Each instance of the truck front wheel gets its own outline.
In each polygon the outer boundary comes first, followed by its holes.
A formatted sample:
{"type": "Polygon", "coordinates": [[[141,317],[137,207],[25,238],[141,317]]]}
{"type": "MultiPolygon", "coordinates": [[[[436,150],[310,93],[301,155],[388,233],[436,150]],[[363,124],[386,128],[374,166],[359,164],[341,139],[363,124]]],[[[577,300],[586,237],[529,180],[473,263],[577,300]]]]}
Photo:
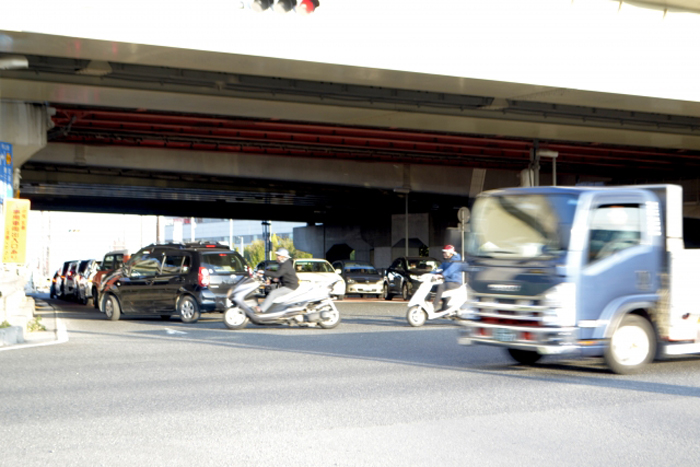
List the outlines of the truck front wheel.
{"type": "Polygon", "coordinates": [[[509,347],[508,352],[511,357],[518,362],[525,365],[531,365],[535,363],[541,359],[542,355],[535,351],[524,350],[518,349],[510,349],[509,347]]]}
{"type": "Polygon", "coordinates": [[[655,334],[651,324],[648,320],[640,316],[631,314],[624,317],[612,336],[609,345],[604,354],[605,364],[616,374],[632,374],[638,371],[645,365],[653,360],[656,350],[655,334]]]}

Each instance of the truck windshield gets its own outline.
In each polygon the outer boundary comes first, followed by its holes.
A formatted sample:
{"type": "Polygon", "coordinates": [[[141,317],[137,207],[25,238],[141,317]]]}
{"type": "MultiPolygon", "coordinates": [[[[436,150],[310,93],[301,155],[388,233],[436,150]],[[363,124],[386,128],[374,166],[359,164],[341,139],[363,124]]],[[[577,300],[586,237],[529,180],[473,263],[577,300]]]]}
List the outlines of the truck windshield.
{"type": "Polygon", "coordinates": [[[568,247],[571,227],[577,202],[577,195],[560,194],[552,195],[532,194],[534,195],[497,195],[478,199],[474,206],[471,224],[471,232],[467,252],[471,256],[498,258],[527,258],[550,257],[562,254],[568,247]]]}

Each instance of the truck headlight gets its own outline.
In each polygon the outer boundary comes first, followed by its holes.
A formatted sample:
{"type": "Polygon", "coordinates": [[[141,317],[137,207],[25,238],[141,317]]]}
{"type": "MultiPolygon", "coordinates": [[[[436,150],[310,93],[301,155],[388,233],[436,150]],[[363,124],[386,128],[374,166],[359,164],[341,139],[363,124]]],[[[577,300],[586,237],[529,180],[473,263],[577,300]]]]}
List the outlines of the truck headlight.
{"type": "Polygon", "coordinates": [[[542,324],[550,326],[574,326],[576,322],[576,287],[574,283],[564,282],[553,287],[546,292],[544,302],[545,310],[542,315],[542,324]]]}

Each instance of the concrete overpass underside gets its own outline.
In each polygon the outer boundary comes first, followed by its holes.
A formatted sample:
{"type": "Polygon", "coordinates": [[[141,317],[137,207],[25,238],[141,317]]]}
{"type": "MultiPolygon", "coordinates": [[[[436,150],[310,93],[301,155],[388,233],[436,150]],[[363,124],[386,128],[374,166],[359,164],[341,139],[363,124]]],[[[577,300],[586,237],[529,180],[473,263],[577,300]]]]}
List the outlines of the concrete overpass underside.
{"type": "MultiPolygon", "coordinates": [[[[437,247],[449,237],[447,229],[456,224],[456,211],[484,189],[519,185],[521,170],[533,167],[532,155],[537,148],[557,151],[558,184],[600,181],[618,183],[695,180],[700,166],[700,103],[529,85],[188,50],[23,33],[0,31],[0,57],[20,54],[27,59],[27,68],[0,71],[0,98],[4,107],[19,105],[40,109],[47,115],[41,145],[15,138],[21,172],[20,193],[38,209],[147,213],[185,216],[253,218],[324,223],[323,234],[315,226],[304,235],[315,255],[327,253],[331,237],[370,258],[376,248],[383,248],[381,268],[401,239],[407,205],[413,243],[437,247]]],[[[7,118],[0,122],[0,138],[11,142],[16,132],[7,118]]],[[[551,183],[551,162],[542,160],[542,184],[551,183]]],[[[688,199],[697,199],[698,189],[687,191],[688,199]]]]}

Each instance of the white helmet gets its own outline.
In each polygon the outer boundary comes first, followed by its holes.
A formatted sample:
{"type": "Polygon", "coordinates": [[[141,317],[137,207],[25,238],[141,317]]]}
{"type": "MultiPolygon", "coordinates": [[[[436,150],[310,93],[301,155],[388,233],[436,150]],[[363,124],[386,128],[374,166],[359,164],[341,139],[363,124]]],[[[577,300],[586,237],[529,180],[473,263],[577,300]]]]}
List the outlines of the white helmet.
{"type": "Polygon", "coordinates": [[[290,255],[287,249],[283,248],[278,248],[275,253],[277,256],[281,256],[286,258],[290,258],[290,255]]]}

